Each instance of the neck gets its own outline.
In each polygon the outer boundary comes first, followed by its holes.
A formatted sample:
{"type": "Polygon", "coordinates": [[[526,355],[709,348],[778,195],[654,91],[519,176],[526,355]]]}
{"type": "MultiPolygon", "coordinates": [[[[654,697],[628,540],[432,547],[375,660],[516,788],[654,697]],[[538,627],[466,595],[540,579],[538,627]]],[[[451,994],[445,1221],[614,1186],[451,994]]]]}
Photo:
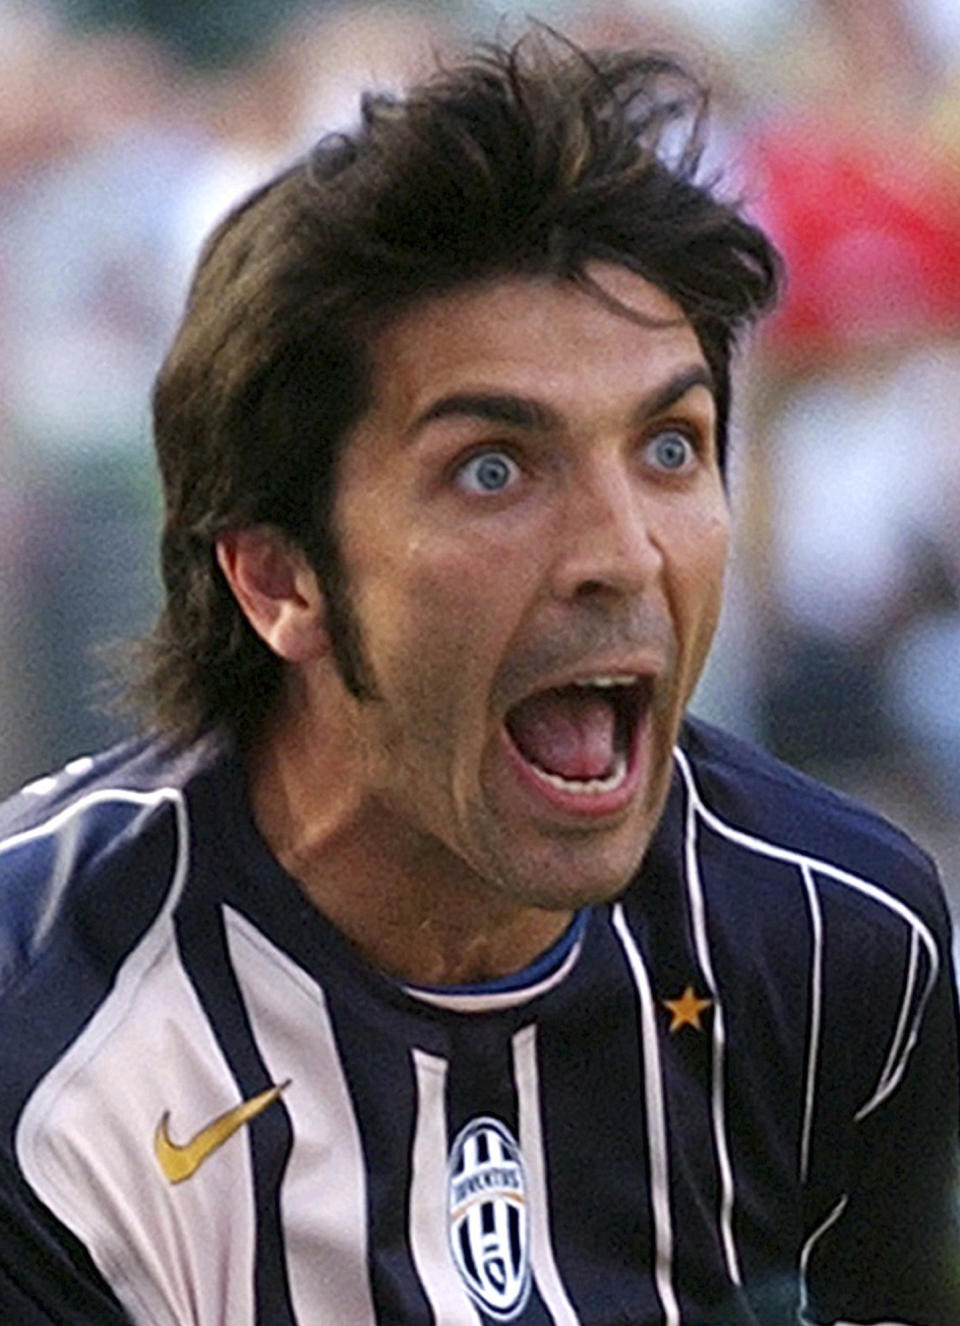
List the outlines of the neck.
{"type": "Polygon", "coordinates": [[[249,794],[256,826],[284,869],[293,877],[316,907],[349,939],[372,965],[394,978],[434,986],[469,984],[513,974],[531,963],[562,935],[573,913],[526,907],[502,895],[436,838],[399,820],[380,800],[363,792],[361,740],[344,720],[313,724],[300,715],[296,719],[280,717],[270,725],[247,762],[249,794]]]}

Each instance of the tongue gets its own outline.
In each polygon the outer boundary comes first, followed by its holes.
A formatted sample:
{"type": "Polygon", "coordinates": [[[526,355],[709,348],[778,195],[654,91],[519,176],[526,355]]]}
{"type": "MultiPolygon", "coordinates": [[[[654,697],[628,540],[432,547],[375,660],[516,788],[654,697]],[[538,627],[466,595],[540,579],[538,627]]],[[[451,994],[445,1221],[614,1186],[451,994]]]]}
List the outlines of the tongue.
{"type": "Polygon", "coordinates": [[[597,692],[579,688],[546,691],[520,704],[509,716],[509,729],[513,740],[525,758],[546,771],[569,779],[582,780],[601,778],[612,772],[615,752],[615,711],[612,702],[597,692]]]}

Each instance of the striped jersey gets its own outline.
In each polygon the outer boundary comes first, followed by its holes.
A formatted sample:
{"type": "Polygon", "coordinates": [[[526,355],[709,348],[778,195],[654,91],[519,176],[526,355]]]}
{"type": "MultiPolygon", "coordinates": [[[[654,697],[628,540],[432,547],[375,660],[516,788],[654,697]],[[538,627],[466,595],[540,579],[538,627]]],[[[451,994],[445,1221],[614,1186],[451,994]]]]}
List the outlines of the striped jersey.
{"type": "Polygon", "coordinates": [[[956,1326],[960,1321],[957,1028],[948,918],[934,869],[921,851],[883,820],[718,731],[690,721],[676,750],[671,792],[658,832],[634,880],[619,901],[582,910],[557,945],[515,978],[462,988],[407,987],[370,968],[277,864],[252,823],[239,761],[214,741],[177,754],[145,741],[76,762],[23,790],[0,810],[0,1317],[12,1326],[482,1326],[513,1321],[523,1326],[956,1326]]]}

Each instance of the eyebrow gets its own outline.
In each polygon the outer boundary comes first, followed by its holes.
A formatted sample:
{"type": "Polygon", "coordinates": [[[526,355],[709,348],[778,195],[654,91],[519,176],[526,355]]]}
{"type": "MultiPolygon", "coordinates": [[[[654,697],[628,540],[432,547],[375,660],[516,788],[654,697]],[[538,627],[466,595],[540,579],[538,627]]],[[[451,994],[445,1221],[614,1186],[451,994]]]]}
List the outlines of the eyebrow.
{"type": "MultiPolygon", "coordinates": [[[[435,401],[415,419],[407,431],[407,436],[412,436],[431,422],[453,417],[467,418],[534,431],[546,431],[560,426],[560,416],[547,406],[532,398],[505,393],[487,393],[481,392],[452,393],[435,401]]],[[[682,369],[642,399],[635,412],[635,419],[642,422],[670,408],[695,387],[702,386],[715,396],[716,388],[712,373],[705,363],[696,363],[682,369]]]]}
{"type": "Polygon", "coordinates": [[[714,376],[706,363],[697,363],[680,370],[664,384],[650,393],[642,402],[636,413],[636,419],[643,420],[654,417],[669,409],[697,386],[704,387],[715,399],[717,392],[714,376]]]}
{"type": "Polygon", "coordinates": [[[436,401],[415,420],[409,431],[414,433],[430,422],[451,417],[465,417],[532,430],[550,428],[556,424],[558,418],[553,411],[533,399],[507,394],[471,392],[451,394],[436,401]]]}

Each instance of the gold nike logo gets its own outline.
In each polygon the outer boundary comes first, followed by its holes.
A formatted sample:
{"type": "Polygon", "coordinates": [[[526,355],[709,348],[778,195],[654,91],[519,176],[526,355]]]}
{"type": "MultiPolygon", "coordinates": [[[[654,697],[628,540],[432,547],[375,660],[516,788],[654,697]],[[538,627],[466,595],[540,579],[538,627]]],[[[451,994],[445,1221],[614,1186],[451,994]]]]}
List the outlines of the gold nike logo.
{"type": "Polygon", "coordinates": [[[205,1160],[237,1131],[269,1107],[291,1083],[289,1079],[277,1086],[273,1086],[217,1117],[182,1146],[171,1141],[168,1130],[170,1112],[164,1112],[155,1131],[154,1150],[162,1172],[171,1184],[179,1183],[191,1177],[205,1160]]]}

